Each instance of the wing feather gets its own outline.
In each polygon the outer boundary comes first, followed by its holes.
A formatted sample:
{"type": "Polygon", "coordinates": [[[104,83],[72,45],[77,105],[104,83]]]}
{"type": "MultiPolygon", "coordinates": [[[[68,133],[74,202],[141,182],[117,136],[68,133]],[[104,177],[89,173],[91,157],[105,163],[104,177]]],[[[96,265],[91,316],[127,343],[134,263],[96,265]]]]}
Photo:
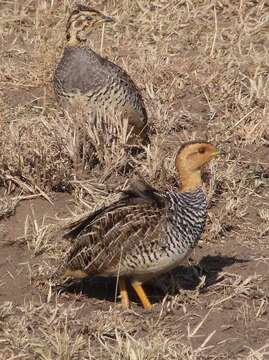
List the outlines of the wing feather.
{"type": "Polygon", "coordinates": [[[166,219],[166,211],[167,205],[164,197],[156,190],[141,180],[130,186],[128,190],[124,191],[122,199],[89,215],[80,222],[71,225],[65,237],[76,239],[66,261],[66,266],[75,269],[81,269],[96,273],[105,271],[105,269],[111,268],[119,262],[120,257],[123,257],[131,250],[141,242],[146,242],[150,241],[153,235],[157,236],[161,229],[163,221],[166,219]]]}

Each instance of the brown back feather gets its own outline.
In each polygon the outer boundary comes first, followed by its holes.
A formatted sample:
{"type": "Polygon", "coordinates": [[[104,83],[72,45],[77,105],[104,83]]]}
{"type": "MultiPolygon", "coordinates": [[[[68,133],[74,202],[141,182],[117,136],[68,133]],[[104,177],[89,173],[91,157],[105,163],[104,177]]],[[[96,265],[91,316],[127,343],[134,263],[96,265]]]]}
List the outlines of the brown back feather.
{"type": "Polygon", "coordinates": [[[165,200],[159,195],[157,190],[144,181],[140,179],[130,184],[127,190],[122,191],[122,198],[119,200],[88,215],[84,218],[69,225],[68,225],[67,229],[68,231],[64,234],[64,238],[69,239],[73,239],[77,237],[86,227],[89,228],[91,224],[97,220],[103,217],[110,212],[112,212],[117,209],[127,207],[131,205],[146,204],[152,204],[150,205],[157,208],[161,208],[165,207],[165,200]]]}

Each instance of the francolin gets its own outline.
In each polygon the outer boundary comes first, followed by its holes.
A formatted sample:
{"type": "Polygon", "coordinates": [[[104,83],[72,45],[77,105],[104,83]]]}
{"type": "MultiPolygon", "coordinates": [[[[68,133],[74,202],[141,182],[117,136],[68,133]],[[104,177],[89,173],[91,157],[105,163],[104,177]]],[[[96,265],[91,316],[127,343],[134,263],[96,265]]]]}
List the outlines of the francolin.
{"type": "Polygon", "coordinates": [[[127,73],[119,66],[108,60],[97,53],[91,48],[89,41],[90,34],[97,28],[106,23],[113,22],[112,18],[104,15],[99,11],[85,5],[77,4],[71,13],[67,22],[66,29],[66,45],[63,52],[62,58],[56,68],[53,81],[54,89],[56,96],[63,108],[67,108],[74,104],[79,104],[91,113],[106,114],[115,114],[128,119],[128,125],[132,128],[135,135],[146,136],[147,128],[147,114],[143,100],[140,91],[127,73]]]}
{"type": "Polygon", "coordinates": [[[119,277],[119,287],[122,305],[126,309],[129,303],[126,287],[126,279],[130,280],[131,284],[146,310],[152,306],[142,287],[143,283],[178,266],[187,257],[196,246],[204,228],[207,216],[207,205],[206,198],[202,189],[201,168],[220,153],[212,144],[202,141],[197,142],[192,141],[181,146],[177,154],[175,163],[181,185],[177,191],[159,191],[143,181],[139,180],[131,184],[128,189],[123,191],[119,200],[90,214],[80,221],[72,223],[65,234],[65,238],[72,238],[72,247],[65,260],[56,273],[63,278],[70,277],[81,278],[93,275],[109,277],[119,277]]]}

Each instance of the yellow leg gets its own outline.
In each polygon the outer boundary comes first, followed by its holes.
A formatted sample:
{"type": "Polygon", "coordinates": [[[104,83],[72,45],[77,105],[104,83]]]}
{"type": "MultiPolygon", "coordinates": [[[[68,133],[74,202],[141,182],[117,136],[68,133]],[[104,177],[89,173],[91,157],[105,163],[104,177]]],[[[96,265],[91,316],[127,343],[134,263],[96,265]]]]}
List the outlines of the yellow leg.
{"type": "Polygon", "coordinates": [[[121,278],[123,277],[119,278],[119,286],[121,302],[123,309],[128,309],[129,305],[129,300],[128,293],[126,287],[126,282],[125,278],[121,278]]]}
{"type": "Polygon", "coordinates": [[[141,283],[137,281],[133,281],[135,282],[132,282],[132,286],[137,294],[145,309],[149,310],[153,307],[152,306],[147,296],[142,287],[141,283]]]}

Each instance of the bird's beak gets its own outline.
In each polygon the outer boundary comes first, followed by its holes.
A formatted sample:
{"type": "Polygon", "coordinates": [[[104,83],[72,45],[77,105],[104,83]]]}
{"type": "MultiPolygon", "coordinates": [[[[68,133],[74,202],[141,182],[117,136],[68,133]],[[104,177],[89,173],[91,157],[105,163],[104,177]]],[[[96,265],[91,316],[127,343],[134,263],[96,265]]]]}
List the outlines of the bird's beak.
{"type": "Polygon", "coordinates": [[[222,149],[218,149],[214,152],[213,153],[212,155],[215,157],[220,156],[225,154],[225,153],[222,149]]]}
{"type": "Polygon", "coordinates": [[[114,19],[112,17],[108,16],[104,16],[103,19],[104,22],[114,22],[114,19]]]}

